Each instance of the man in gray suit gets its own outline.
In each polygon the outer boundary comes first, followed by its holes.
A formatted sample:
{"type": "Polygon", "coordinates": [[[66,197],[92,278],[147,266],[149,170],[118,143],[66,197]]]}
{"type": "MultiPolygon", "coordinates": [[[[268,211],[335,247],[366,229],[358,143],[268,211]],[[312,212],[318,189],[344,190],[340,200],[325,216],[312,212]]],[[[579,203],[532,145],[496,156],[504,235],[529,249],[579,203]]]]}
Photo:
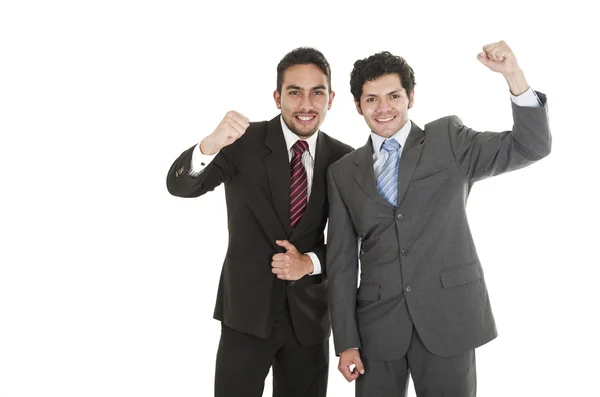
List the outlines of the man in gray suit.
{"type": "Polygon", "coordinates": [[[432,121],[422,129],[408,119],[408,111],[414,104],[414,72],[404,59],[385,51],[356,62],[351,75],[351,89],[358,112],[362,115],[372,132],[366,145],[347,155],[332,165],[327,173],[330,211],[326,265],[329,282],[329,297],[336,354],[340,356],[339,369],[348,381],[356,380],[356,395],[368,397],[405,396],[410,372],[418,396],[476,396],[475,349],[495,338],[497,334],[482,270],[468,225],[465,206],[471,188],[476,181],[524,167],[548,155],[551,147],[545,95],[530,89],[511,49],[504,41],[486,45],[477,57],[482,64],[504,76],[510,88],[514,122],[513,131],[495,132],[477,132],[463,125],[459,117],[451,116],[432,121]],[[357,290],[360,262],[360,285],[357,290]]]}

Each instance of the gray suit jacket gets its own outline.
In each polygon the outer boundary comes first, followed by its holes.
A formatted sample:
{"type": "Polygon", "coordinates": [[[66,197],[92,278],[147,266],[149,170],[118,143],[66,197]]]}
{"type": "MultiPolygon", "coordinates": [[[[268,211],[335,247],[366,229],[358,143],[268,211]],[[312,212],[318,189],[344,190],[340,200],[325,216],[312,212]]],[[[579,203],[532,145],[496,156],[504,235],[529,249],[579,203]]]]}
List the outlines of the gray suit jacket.
{"type": "Polygon", "coordinates": [[[495,338],[497,334],[482,270],[468,224],[465,207],[473,182],[526,166],[550,154],[551,142],[545,94],[537,93],[543,106],[535,108],[513,106],[514,130],[499,133],[475,131],[466,127],[457,116],[445,117],[427,124],[423,130],[414,123],[403,149],[399,167],[397,208],[388,203],[377,191],[373,167],[371,140],[332,165],[328,171],[329,219],[327,254],[327,269],[329,284],[329,299],[336,354],[353,347],[359,347],[363,356],[373,360],[395,360],[405,355],[410,341],[413,324],[428,350],[439,356],[453,356],[482,345],[495,338]],[[357,289],[359,273],[360,260],[360,285],[357,289]]]}

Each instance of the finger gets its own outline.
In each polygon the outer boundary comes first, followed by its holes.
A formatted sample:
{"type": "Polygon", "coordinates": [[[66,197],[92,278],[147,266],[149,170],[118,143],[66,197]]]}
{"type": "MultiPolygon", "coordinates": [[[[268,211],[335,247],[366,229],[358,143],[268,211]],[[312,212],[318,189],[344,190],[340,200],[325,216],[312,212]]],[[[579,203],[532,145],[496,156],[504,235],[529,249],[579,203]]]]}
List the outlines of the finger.
{"type": "Polygon", "coordinates": [[[490,64],[494,62],[491,58],[488,58],[487,54],[484,52],[482,52],[477,55],[477,59],[483,64],[488,67],[490,67],[490,64]]]}
{"type": "Polygon", "coordinates": [[[276,240],[276,243],[280,246],[284,248],[288,251],[296,251],[296,250],[295,246],[290,243],[286,240],[276,240]]]}
{"type": "Polygon", "coordinates": [[[483,46],[483,51],[487,53],[492,51],[501,43],[499,42],[494,42],[483,46]]]}
{"type": "Polygon", "coordinates": [[[276,261],[274,261],[270,264],[275,268],[279,268],[283,269],[285,268],[289,268],[289,264],[287,263],[276,261]]]}
{"type": "Polygon", "coordinates": [[[365,369],[361,359],[359,358],[361,357],[356,357],[355,360],[355,371],[356,371],[362,375],[365,373],[365,369]]]}
{"type": "Polygon", "coordinates": [[[483,47],[483,51],[489,59],[494,59],[495,61],[495,49],[497,48],[498,44],[498,42],[494,42],[496,43],[491,43],[484,46],[483,47]]]}
{"type": "Polygon", "coordinates": [[[237,134],[235,137],[238,137],[244,134],[245,130],[245,128],[241,126],[238,122],[231,118],[230,117],[227,121],[227,125],[234,130],[237,134]]]}
{"type": "Polygon", "coordinates": [[[499,59],[500,60],[504,60],[508,57],[512,55],[512,51],[505,45],[501,45],[495,50],[496,55],[499,59]]]}
{"type": "Polygon", "coordinates": [[[271,270],[273,274],[282,275],[286,275],[287,272],[289,272],[285,269],[274,267],[273,266],[272,270],[271,270]]]}
{"type": "Polygon", "coordinates": [[[241,125],[246,125],[246,127],[249,126],[250,122],[250,120],[246,117],[240,113],[236,111],[232,110],[233,111],[230,111],[231,116],[236,119],[239,123],[241,125]]]}
{"type": "Polygon", "coordinates": [[[278,253],[273,256],[273,261],[284,262],[290,262],[291,260],[291,258],[289,254],[285,253],[278,253]]]}
{"type": "Polygon", "coordinates": [[[278,279],[283,280],[288,280],[290,279],[288,275],[284,274],[278,274],[277,277],[278,279]]]}
{"type": "Polygon", "coordinates": [[[339,366],[338,369],[347,381],[350,382],[353,380],[353,375],[350,370],[348,366],[339,366]]]}
{"type": "Polygon", "coordinates": [[[229,118],[230,123],[238,132],[239,130],[240,136],[244,134],[249,125],[249,124],[242,120],[234,118],[229,118]]]}

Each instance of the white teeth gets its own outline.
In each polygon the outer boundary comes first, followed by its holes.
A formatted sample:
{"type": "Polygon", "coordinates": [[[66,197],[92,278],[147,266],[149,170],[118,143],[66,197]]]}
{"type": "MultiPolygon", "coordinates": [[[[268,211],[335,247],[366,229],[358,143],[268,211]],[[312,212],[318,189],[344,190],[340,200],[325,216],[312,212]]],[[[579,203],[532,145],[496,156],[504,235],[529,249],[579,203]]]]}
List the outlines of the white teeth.
{"type": "Polygon", "coordinates": [[[313,119],[315,117],[313,116],[297,116],[300,120],[304,121],[308,121],[313,119]]]}
{"type": "Polygon", "coordinates": [[[386,122],[391,120],[395,117],[391,117],[387,118],[381,119],[376,119],[377,121],[382,122],[386,122]]]}

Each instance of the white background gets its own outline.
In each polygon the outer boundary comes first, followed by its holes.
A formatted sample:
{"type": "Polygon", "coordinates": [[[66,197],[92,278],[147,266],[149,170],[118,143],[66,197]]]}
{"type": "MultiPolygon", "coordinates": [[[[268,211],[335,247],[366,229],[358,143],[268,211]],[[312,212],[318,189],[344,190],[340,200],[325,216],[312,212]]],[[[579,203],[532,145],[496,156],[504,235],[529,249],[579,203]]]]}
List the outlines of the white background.
{"type": "MultiPolygon", "coordinates": [[[[212,396],[215,355],[221,326],[211,316],[227,240],[223,187],[197,200],[171,197],[164,186],[167,170],[178,155],[213,130],[227,110],[234,109],[256,121],[267,120],[278,114],[272,98],[278,61],[290,50],[301,45],[314,46],[324,53],[332,65],[335,101],[321,129],[357,148],[369,137],[366,125],[353,106],[348,77],[354,61],[385,49],[406,58],[416,72],[416,102],[409,116],[420,126],[443,115],[456,114],[472,129],[510,130],[512,123],[507,83],[475,60],[482,45],[502,39],[511,45],[532,87],[547,94],[554,142],[552,155],[529,168],[479,183],[473,188],[468,208],[472,230],[484,268],[499,332],[498,339],[477,350],[479,396],[538,396],[597,395],[598,341],[598,161],[600,154],[596,103],[598,84],[597,16],[581,0],[551,4],[545,1],[341,2],[336,6],[324,1],[221,2],[179,1],[1,1],[0,12],[0,169],[2,186],[0,213],[0,397],[212,396]]],[[[354,389],[337,371],[337,359],[331,354],[329,396],[352,396],[354,389]]],[[[267,378],[264,396],[271,395],[271,377],[267,378]]]]}

